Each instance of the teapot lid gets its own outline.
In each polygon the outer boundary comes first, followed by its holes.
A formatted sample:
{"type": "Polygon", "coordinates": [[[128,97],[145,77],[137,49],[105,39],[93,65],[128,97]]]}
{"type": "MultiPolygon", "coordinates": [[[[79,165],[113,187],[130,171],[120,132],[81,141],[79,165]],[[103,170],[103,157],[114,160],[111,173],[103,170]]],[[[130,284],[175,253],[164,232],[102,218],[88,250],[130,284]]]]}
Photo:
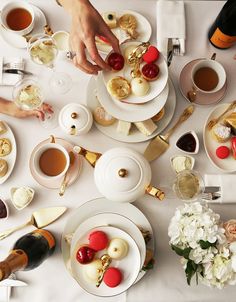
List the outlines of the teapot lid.
{"type": "Polygon", "coordinates": [[[60,112],[59,117],[59,123],[62,128],[65,132],[70,133],[72,129],[76,129],[77,132],[80,132],[87,128],[91,122],[92,117],[90,112],[86,106],[80,104],[74,103],[70,103],[63,107],[60,112]]]}
{"type": "Polygon", "coordinates": [[[139,197],[145,191],[145,187],[150,183],[151,177],[151,170],[149,165],[145,158],[140,154],[132,149],[126,148],[113,148],[103,154],[98,160],[95,166],[95,182],[99,190],[103,195],[109,199],[122,202],[133,201],[139,197]]]}

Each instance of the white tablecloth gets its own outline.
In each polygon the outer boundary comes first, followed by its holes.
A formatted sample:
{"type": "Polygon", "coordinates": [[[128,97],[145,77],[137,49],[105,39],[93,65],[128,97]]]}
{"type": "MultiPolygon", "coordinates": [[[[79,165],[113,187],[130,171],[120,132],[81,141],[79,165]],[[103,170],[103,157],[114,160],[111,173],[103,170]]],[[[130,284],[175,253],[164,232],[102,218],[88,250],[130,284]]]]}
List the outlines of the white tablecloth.
{"type": "MultiPolygon", "coordinates": [[[[48,137],[51,133],[38,125],[37,120],[20,120],[0,115],[0,118],[6,120],[12,128],[16,137],[18,149],[16,166],[9,180],[0,187],[0,195],[7,200],[10,208],[10,218],[6,221],[1,221],[1,230],[20,224],[27,220],[35,209],[44,207],[64,205],[69,208],[68,212],[57,221],[48,227],[55,235],[58,241],[58,246],[54,255],[38,268],[33,271],[17,273],[18,277],[30,285],[27,287],[14,289],[11,301],[16,302],[65,302],[88,302],[93,301],[93,297],[85,293],[66,271],[61,255],[60,246],[60,237],[65,224],[73,209],[100,195],[94,185],[92,169],[85,163],[81,175],[76,183],[68,189],[63,198],[59,197],[57,191],[45,189],[36,183],[29,172],[28,161],[31,151],[38,142],[48,137]],[[33,187],[36,191],[36,196],[32,204],[21,212],[14,209],[9,200],[10,187],[25,185],[33,187]]],[[[236,293],[236,287],[229,287],[221,291],[213,290],[203,286],[187,285],[183,270],[179,262],[179,257],[172,252],[168,244],[167,227],[176,207],[181,203],[177,200],[167,200],[163,202],[158,202],[149,197],[145,197],[135,203],[146,215],[154,228],[157,247],[155,268],[151,271],[137,284],[128,290],[127,294],[120,297],[115,297],[110,301],[145,302],[157,301],[161,302],[220,301],[231,301],[236,293]]],[[[224,2],[220,1],[186,1],[187,28],[186,55],[182,57],[174,57],[170,70],[171,76],[175,85],[177,96],[177,107],[174,118],[175,121],[178,115],[188,104],[180,94],[178,86],[178,75],[185,64],[192,59],[202,57],[210,57],[213,52],[217,52],[217,59],[224,64],[228,77],[228,90],[223,102],[228,102],[235,99],[236,90],[235,86],[236,70],[233,58],[235,47],[229,50],[218,50],[212,47],[207,39],[207,31],[221,8],[224,2]]],[[[158,160],[152,163],[153,184],[166,183],[173,176],[168,159],[179,151],[175,149],[174,144],[179,135],[190,128],[196,131],[200,139],[200,153],[195,156],[196,162],[195,168],[202,173],[214,173],[218,172],[208,160],[203,147],[202,132],[204,122],[212,107],[196,107],[196,111],[191,119],[179,128],[170,140],[171,148],[158,160]]],[[[26,58],[28,69],[39,75],[46,89],[46,94],[48,101],[59,108],[71,101],[85,103],[86,97],[86,87],[90,77],[82,73],[67,62],[62,60],[56,64],[56,70],[65,70],[73,77],[74,87],[66,96],[57,96],[53,95],[47,85],[50,75],[50,71],[30,63],[26,51],[15,49],[5,43],[0,36],[0,55],[14,56],[19,55],[26,58]]],[[[119,9],[133,9],[144,15],[151,23],[153,30],[153,41],[156,36],[155,29],[155,1],[134,0],[118,1],[99,0],[93,2],[99,11],[119,9]]],[[[31,2],[39,6],[45,13],[53,30],[69,29],[69,20],[62,8],[58,7],[53,1],[31,0],[31,2]]],[[[102,152],[112,147],[126,145],[106,137],[93,128],[88,135],[78,138],[69,138],[69,140],[88,148],[102,152]]],[[[33,229],[29,227],[14,234],[0,243],[0,254],[1,260],[6,256],[14,241],[22,235],[33,229]]],[[[223,219],[235,218],[235,205],[218,205],[213,208],[221,214],[223,219]]],[[[1,96],[11,98],[11,88],[1,87],[0,92],[1,96]]],[[[132,144],[131,147],[142,152],[148,143],[132,144]]],[[[53,133],[60,137],[67,137],[57,128],[53,133]]],[[[104,302],[111,299],[99,299],[104,302]]]]}

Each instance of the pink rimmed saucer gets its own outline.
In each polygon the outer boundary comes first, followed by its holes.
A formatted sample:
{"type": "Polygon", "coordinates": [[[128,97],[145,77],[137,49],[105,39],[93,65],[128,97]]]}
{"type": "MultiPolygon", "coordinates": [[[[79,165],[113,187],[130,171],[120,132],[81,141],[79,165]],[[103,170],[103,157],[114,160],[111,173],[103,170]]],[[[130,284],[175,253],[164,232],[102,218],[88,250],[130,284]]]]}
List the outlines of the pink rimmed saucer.
{"type": "MultiPolygon", "coordinates": [[[[185,99],[189,102],[190,102],[187,96],[187,93],[192,90],[191,72],[193,67],[197,62],[201,60],[201,58],[191,61],[185,65],[180,74],[179,80],[179,84],[180,90],[185,99]]],[[[214,93],[204,93],[197,91],[196,99],[193,104],[204,105],[210,105],[215,104],[222,100],[226,92],[227,88],[227,81],[224,86],[218,91],[214,93]]]]}
{"type": "MultiPolygon", "coordinates": [[[[35,173],[35,169],[33,165],[33,158],[36,151],[43,145],[50,142],[51,141],[50,137],[49,139],[43,141],[38,144],[32,151],[29,163],[30,170],[33,177],[39,184],[47,188],[52,189],[59,189],[63,180],[64,176],[61,177],[63,178],[48,180],[43,179],[35,173]]],[[[82,168],[82,157],[74,153],[75,157],[75,160],[72,166],[69,168],[67,176],[68,182],[68,186],[72,185],[75,182],[79,175],[82,168]]],[[[55,138],[55,142],[63,146],[68,152],[72,150],[73,148],[73,144],[63,139],[59,138],[55,138]]]]}

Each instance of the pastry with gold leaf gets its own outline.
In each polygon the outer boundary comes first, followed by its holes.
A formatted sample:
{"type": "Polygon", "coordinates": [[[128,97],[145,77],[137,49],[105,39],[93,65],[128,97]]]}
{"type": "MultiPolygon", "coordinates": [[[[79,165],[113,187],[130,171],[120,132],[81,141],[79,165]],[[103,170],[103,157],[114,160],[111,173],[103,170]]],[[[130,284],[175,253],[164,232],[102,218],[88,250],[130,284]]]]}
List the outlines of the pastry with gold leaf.
{"type": "Polygon", "coordinates": [[[213,127],[211,132],[213,139],[214,139],[218,142],[223,143],[229,140],[231,135],[231,128],[219,123],[213,127]]]}
{"type": "Polygon", "coordinates": [[[121,100],[129,96],[131,92],[131,86],[128,80],[122,77],[118,76],[109,80],[107,84],[107,89],[110,95],[117,99],[121,100]]]}
{"type": "Polygon", "coordinates": [[[10,140],[6,138],[1,138],[0,141],[0,157],[3,157],[9,154],[10,153],[12,148],[10,140]]]}
{"type": "Polygon", "coordinates": [[[231,127],[233,134],[236,134],[236,112],[232,112],[231,114],[226,117],[224,121],[227,126],[231,127]]]}

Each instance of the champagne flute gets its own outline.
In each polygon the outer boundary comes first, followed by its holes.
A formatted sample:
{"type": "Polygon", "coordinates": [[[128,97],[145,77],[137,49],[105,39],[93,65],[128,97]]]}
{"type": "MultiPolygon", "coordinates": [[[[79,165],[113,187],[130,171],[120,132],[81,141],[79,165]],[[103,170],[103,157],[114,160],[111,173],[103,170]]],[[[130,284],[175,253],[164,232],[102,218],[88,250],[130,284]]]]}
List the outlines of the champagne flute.
{"type": "Polygon", "coordinates": [[[54,63],[58,53],[56,42],[51,36],[44,34],[38,34],[33,36],[32,36],[28,43],[28,51],[30,55],[31,60],[35,63],[39,65],[43,65],[53,70],[53,74],[50,80],[50,85],[53,91],[60,94],[64,94],[70,90],[72,85],[72,81],[70,77],[66,73],[60,72],[55,72],[54,67],[54,63]]]}

